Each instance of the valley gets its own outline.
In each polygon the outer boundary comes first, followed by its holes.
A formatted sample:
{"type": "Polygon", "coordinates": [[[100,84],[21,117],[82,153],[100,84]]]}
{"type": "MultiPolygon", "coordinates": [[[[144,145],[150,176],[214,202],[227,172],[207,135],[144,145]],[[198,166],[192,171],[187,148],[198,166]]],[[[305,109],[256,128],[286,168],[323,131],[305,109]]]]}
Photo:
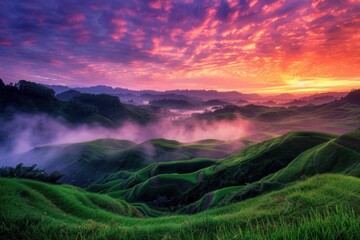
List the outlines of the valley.
{"type": "MultiPolygon", "coordinates": [[[[342,97],[320,105],[292,106],[270,106],[247,103],[233,104],[231,100],[196,100],[189,105],[181,100],[171,101],[153,93],[148,105],[125,104],[115,95],[72,92],[56,98],[54,91],[42,85],[24,81],[15,86],[4,86],[0,97],[2,105],[0,135],[1,151],[0,186],[1,213],[0,236],[5,239],[81,239],[266,239],[316,238],[339,239],[355,239],[359,230],[360,196],[360,113],[359,90],[354,90],[342,97]],[[195,101],[197,105],[211,109],[203,111],[194,109],[195,101]]],[[[169,93],[166,97],[175,97],[169,93]]],[[[186,99],[194,98],[193,94],[186,99]]]]}

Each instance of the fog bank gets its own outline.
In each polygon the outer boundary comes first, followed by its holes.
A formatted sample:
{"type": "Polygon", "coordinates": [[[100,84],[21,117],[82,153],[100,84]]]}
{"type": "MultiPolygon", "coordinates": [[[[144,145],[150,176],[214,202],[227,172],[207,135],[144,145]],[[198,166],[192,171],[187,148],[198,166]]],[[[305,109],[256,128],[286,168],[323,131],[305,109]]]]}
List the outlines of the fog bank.
{"type": "Polygon", "coordinates": [[[191,142],[204,139],[210,139],[230,140],[237,139],[250,133],[253,126],[250,122],[242,119],[237,119],[232,121],[226,120],[218,121],[211,123],[201,120],[196,120],[191,118],[181,121],[172,121],[168,119],[159,120],[158,122],[145,125],[141,125],[131,122],[127,122],[115,129],[111,129],[98,126],[81,125],[79,126],[70,126],[60,119],[55,119],[45,115],[30,115],[18,114],[10,121],[0,120],[0,153],[2,157],[14,154],[19,154],[30,150],[35,147],[44,145],[74,143],[88,141],[103,138],[110,138],[130,140],[138,143],[147,140],[157,138],[163,138],[185,142],[191,142]]]}

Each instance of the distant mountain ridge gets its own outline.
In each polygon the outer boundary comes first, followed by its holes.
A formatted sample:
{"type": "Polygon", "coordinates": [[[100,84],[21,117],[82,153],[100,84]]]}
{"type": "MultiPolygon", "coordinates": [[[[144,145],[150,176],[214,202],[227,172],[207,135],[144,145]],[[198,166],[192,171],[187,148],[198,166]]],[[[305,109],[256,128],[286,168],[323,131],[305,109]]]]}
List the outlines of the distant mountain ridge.
{"type": "Polygon", "coordinates": [[[70,89],[72,90],[68,90],[64,92],[60,93],[55,96],[58,100],[64,101],[68,101],[79,95],[81,95],[81,92],[74,90],[70,89]]]}
{"type": "Polygon", "coordinates": [[[323,93],[315,94],[300,98],[295,98],[291,101],[288,102],[282,105],[289,106],[303,106],[311,104],[315,105],[319,105],[328,103],[333,101],[338,100],[346,96],[349,92],[327,92],[323,93]]]}
{"type": "MultiPolygon", "coordinates": [[[[17,84],[4,85],[0,79],[0,118],[9,119],[13,116],[18,113],[30,114],[34,115],[39,114],[46,114],[51,117],[64,119],[67,123],[74,124],[97,124],[106,127],[116,127],[125,121],[129,120],[138,123],[144,124],[149,122],[155,118],[155,110],[150,107],[135,106],[121,102],[118,97],[108,94],[96,94],[84,93],[71,89],[56,95],[54,90],[43,85],[21,79],[17,84]]],[[[55,88],[59,89],[59,85],[55,88]]]]}
{"type": "Polygon", "coordinates": [[[115,88],[108,86],[102,85],[87,87],[78,87],[72,88],[64,86],[56,85],[45,85],[54,90],[58,94],[62,93],[69,90],[74,90],[78,91],[82,93],[99,94],[103,93],[107,94],[116,95],[132,94],[136,96],[140,96],[145,94],[158,95],[170,94],[181,95],[188,97],[195,98],[201,98],[202,100],[221,99],[236,99],[249,100],[262,99],[262,96],[258,94],[249,94],[241,93],[236,91],[232,91],[220,92],[216,90],[171,90],[165,91],[143,90],[132,90],[124,88],[115,88]]]}
{"type": "Polygon", "coordinates": [[[86,87],[72,87],[57,85],[45,85],[45,86],[54,90],[57,95],[70,90],[74,90],[81,93],[100,94],[104,93],[105,94],[115,95],[119,97],[138,97],[150,100],[173,99],[184,99],[189,98],[206,101],[215,99],[222,100],[262,101],[266,100],[271,101],[276,101],[285,102],[285,106],[303,106],[309,104],[313,104],[317,105],[327,103],[335,100],[340,99],[348,94],[348,92],[330,92],[318,93],[303,97],[298,97],[295,95],[287,93],[269,96],[264,96],[257,94],[249,93],[249,94],[236,91],[228,91],[222,92],[215,90],[198,90],[180,89],[163,91],[149,90],[133,90],[124,88],[101,85],[86,87]]]}

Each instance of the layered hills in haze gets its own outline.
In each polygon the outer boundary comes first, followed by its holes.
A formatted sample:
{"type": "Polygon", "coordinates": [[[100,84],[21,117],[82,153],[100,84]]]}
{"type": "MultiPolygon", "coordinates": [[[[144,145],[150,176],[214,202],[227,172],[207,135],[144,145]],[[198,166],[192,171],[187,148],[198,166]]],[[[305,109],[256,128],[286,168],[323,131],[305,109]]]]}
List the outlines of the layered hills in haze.
{"type": "Polygon", "coordinates": [[[77,1],[71,0],[1,0],[0,5],[0,76],[0,105],[0,240],[360,240],[360,0],[104,0],[77,1]]]}
{"type": "MultiPolygon", "coordinates": [[[[57,86],[48,87],[21,79],[17,84],[6,85],[0,82],[0,154],[0,201],[0,238],[5,239],[222,239],[284,239],[299,238],[356,239],[359,231],[360,202],[360,90],[353,90],[345,95],[330,97],[319,96],[325,103],[302,106],[282,106],[250,102],[259,96],[228,92],[179,90],[166,92],[146,91],[134,91],[101,87],[71,89],[57,86]]],[[[289,98],[286,94],[277,98],[289,98]]]]}
{"type": "Polygon", "coordinates": [[[0,93],[0,103],[1,115],[5,116],[10,116],[19,113],[38,114],[42,113],[47,114],[53,117],[60,117],[71,123],[93,123],[102,125],[106,127],[114,127],[127,120],[134,121],[140,123],[148,123],[153,117],[153,109],[150,108],[138,107],[120,102],[118,97],[105,94],[81,94],[75,91],[55,97],[55,91],[42,85],[27,81],[21,79],[17,84],[5,85],[1,80],[0,93]]]}

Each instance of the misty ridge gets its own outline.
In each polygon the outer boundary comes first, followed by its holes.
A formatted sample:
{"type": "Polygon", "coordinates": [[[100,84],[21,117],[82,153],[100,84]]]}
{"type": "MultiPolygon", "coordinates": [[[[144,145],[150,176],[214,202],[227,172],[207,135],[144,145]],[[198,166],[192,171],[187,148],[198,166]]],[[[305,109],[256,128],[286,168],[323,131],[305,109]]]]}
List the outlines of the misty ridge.
{"type": "Polygon", "coordinates": [[[235,121],[224,120],[212,123],[208,123],[203,121],[192,119],[184,123],[172,121],[168,119],[163,119],[156,122],[143,125],[129,121],[122,124],[117,128],[108,128],[101,126],[92,126],[85,124],[74,126],[68,124],[62,120],[54,118],[44,114],[37,115],[21,114],[15,114],[10,121],[1,120],[0,137],[1,135],[1,155],[6,156],[10,154],[16,154],[24,152],[38,146],[54,144],[58,144],[75,143],[107,138],[124,139],[139,143],[151,139],[161,138],[177,140],[183,142],[192,142],[204,139],[209,139],[232,140],[245,136],[251,129],[251,123],[245,120],[239,119],[235,121]]]}
{"type": "Polygon", "coordinates": [[[253,0],[150,0],[64,1],[58,0],[4,1],[0,1],[0,78],[0,105],[0,240],[226,240],[230,239],[283,240],[360,240],[360,49],[359,32],[360,0],[311,0],[307,1],[253,0]]]}
{"type": "MultiPolygon", "coordinates": [[[[0,179],[5,188],[17,191],[12,197],[27,203],[29,196],[43,196],[49,202],[53,203],[65,197],[64,204],[65,212],[69,205],[73,209],[86,207],[80,194],[89,194],[89,202],[108,210],[114,209],[112,204],[124,204],[139,217],[154,216],[159,217],[170,214],[194,214],[241,202],[250,198],[254,199],[278,191],[286,191],[291,185],[317,175],[338,174],[354,177],[359,177],[360,125],[360,89],[331,97],[314,96],[307,98],[319,104],[301,104],[295,100],[288,106],[287,100],[280,104],[274,100],[243,100],[236,97],[209,99],[198,96],[173,93],[157,93],[122,96],[99,92],[87,93],[71,90],[56,94],[55,90],[37,83],[22,80],[15,84],[0,84],[0,179]],[[23,184],[31,184],[24,190],[16,190],[23,184]],[[113,202],[109,206],[104,197],[113,202]],[[81,201],[73,208],[73,201],[81,201]],[[74,200],[68,201],[67,194],[74,200]],[[6,187],[14,182],[14,186],[6,187]]],[[[95,216],[92,209],[90,218],[95,216]]]]}
{"type": "MultiPolygon", "coordinates": [[[[346,97],[340,99],[333,97],[331,102],[320,105],[296,106],[285,107],[279,106],[274,107],[252,103],[238,99],[239,94],[233,92],[223,95],[231,98],[209,100],[208,91],[180,91],[182,94],[191,93],[187,95],[178,95],[179,91],[167,91],[166,95],[153,91],[145,94],[131,95],[131,99],[125,103],[120,100],[119,96],[95,92],[100,91],[110,92],[108,88],[100,87],[87,88],[84,93],[74,90],[62,89],[61,93],[56,95],[55,90],[59,90],[59,86],[51,88],[32,82],[22,80],[15,84],[5,85],[1,80],[0,85],[0,153],[2,157],[2,164],[9,164],[13,165],[17,163],[12,156],[21,154],[40,146],[65,144],[86,142],[98,139],[122,139],[134,142],[138,144],[148,140],[162,138],[188,143],[206,139],[215,139],[227,141],[232,141],[243,138],[249,141],[262,141],[292,130],[321,130],[339,133],[344,133],[360,126],[357,121],[360,114],[359,107],[359,91],[353,91],[346,97]],[[135,104],[145,100],[148,104],[135,104]],[[342,125],[337,124],[342,119],[342,125]]],[[[214,96],[219,96],[222,92],[218,92],[214,96]]],[[[259,95],[251,95],[252,98],[259,95]]]]}
{"type": "Polygon", "coordinates": [[[212,0],[196,1],[150,0],[64,1],[58,0],[4,1],[0,1],[0,79],[0,104],[0,240],[225,240],[231,239],[284,240],[304,239],[360,240],[360,49],[359,32],[360,0],[312,0],[306,1],[212,0]]]}
{"type": "MultiPolygon", "coordinates": [[[[177,120],[179,113],[176,114],[176,118],[168,112],[149,106],[144,107],[121,103],[118,97],[105,94],[91,94],[87,93],[78,95],[67,101],[61,101],[56,98],[53,90],[41,85],[26,81],[19,81],[19,83],[12,85],[1,84],[0,107],[1,111],[0,125],[0,146],[1,161],[3,165],[14,165],[18,163],[13,158],[39,146],[76,143],[108,138],[124,139],[138,143],[151,139],[162,138],[171,139],[183,142],[192,142],[204,139],[232,140],[240,138],[250,131],[251,123],[240,118],[235,121],[223,120],[212,122],[192,118],[186,115],[185,119],[177,120]]],[[[56,158],[49,151],[46,155],[50,158],[56,158]]]]}

